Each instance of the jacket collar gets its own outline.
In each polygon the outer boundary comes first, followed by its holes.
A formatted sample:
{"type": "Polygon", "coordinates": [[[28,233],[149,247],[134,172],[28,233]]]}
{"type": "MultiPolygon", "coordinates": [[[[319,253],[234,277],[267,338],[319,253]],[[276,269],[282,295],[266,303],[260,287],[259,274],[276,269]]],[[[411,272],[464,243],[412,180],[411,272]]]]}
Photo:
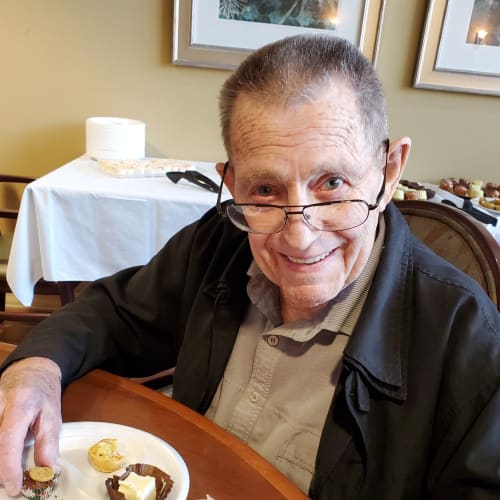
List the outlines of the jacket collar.
{"type": "Polygon", "coordinates": [[[407,396],[407,356],[410,327],[409,307],[407,305],[411,299],[411,272],[412,260],[409,230],[397,208],[391,202],[384,213],[387,226],[386,237],[379,264],[361,314],[356,325],[352,338],[345,350],[344,355],[346,363],[359,371],[365,383],[382,393],[397,400],[405,400],[407,396]]]}

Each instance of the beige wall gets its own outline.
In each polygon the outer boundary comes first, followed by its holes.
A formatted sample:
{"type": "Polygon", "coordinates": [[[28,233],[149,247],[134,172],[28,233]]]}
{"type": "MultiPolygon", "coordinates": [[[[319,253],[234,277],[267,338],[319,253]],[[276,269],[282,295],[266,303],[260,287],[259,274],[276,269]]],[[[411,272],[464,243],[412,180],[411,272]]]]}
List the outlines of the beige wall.
{"type": "MultiPolygon", "coordinates": [[[[212,161],[225,159],[218,128],[217,99],[218,89],[229,73],[224,71],[175,66],[171,64],[173,0],[0,0],[0,111],[0,168],[2,172],[41,175],[84,153],[85,117],[96,115],[126,116],[144,120],[147,125],[147,155],[212,161]]],[[[386,89],[392,137],[410,135],[415,143],[405,177],[423,181],[434,181],[445,176],[466,176],[499,182],[500,144],[499,133],[500,97],[412,89],[412,81],[425,12],[425,0],[387,0],[377,67],[386,89]]]]}

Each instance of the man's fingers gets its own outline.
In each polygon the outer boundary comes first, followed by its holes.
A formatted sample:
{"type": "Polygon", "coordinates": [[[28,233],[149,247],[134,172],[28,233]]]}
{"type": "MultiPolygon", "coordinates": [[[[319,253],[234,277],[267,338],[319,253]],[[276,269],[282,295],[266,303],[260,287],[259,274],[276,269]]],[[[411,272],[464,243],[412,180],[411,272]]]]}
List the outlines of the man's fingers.
{"type": "MultiPolygon", "coordinates": [[[[0,477],[7,494],[11,496],[19,494],[21,488],[23,472],[22,459],[25,443],[25,437],[28,435],[33,418],[32,412],[24,412],[21,416],[19,411],[6,409],[3,414],[2,422],[0,426],[0,477]]],[[[35,464],[52,466],[56,464],[59,452],[59,433],[61,425],[60,413],[51,414],[49,423],[46,418],[42,426],[37,420],[33,426],[34,434],[34,456],[35,464]]]]}
{"type": "Polygon", "coordinates": [[[41,441],[36,445],[37,449],[35,459],[46,464],[54,464],[57,459],[58,446],[57,442],[61,419],[60,410],[60,368],[52,361],[45,358],[26,358],[10,365],[2,374],[0,381],[0,480],[4,485],[7,495],[14,496],[20,492],[23,474],[22,461],[25,439],[32,429],[35,439],[41,441]]]}
{"type": "Polygon", "coordinates": [[[61,424],[60,418],[54,417],[54,421],[47,423],[43,426],[37,426],[37,428],[43,429],[43,432],[35,432],[34,460],[36,465],[47,466],[53,466],[55,465],[59,455],[59,435],[61,424]]]}
{"type": "Polygon", "coordinates": [[[15,411],[9,411],[6,409],[3,415],[2,423],[0,427],[0,460],[1,468],[0,473],[2,482],[5,488],[6,493],[11,496],[17,495],[20,491],[22,482],[22,456],[24,448],[25,438],[27,434],[29,426],[29,420],[15,411]]]}

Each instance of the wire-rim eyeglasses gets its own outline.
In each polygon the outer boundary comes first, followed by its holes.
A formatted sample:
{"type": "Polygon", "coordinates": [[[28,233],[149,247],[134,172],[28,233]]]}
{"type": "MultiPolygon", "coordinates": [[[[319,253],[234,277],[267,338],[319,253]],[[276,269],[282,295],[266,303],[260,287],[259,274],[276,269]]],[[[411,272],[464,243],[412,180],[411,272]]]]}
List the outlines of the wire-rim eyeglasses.
{"type": "Polygon", "coordinates": [[[308,226],[321,231],[342,231],[355,228],[365,223],[368,218],[370,212],[378,207],[385,191],[386,174],[388,159],[389,141],[387,138],[384,142],[385,150],[385,164],[382,184],[374,204],[370,204],[365,200],[357,199],[322,202],[306,205],[241,204],[231,200],[221,203],[221,195],[225,175],[229,166],[229,162],[225,163],[218,193],[216,206],[220,215],[227,218],[237,227],[245,232],[257,234],[273,234],[278,233],[284,229],[290,215],[301,215],[308,226]]]}

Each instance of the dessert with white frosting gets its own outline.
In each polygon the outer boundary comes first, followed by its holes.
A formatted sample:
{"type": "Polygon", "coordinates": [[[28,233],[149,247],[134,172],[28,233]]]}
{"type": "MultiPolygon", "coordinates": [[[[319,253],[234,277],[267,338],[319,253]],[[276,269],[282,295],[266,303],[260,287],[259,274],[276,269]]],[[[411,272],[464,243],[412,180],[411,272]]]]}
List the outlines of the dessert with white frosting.
{"type": "Polygon", "coordinates": [[[139,475],[134,472],[130,472],[125,479],[118,481],[118,492],[123,494],[125,496],[125,500],[156,500],[156,493],[155,478],[151,476],[143,476],[139,475]]]}
{"type": "Polygon", "coordinates": [[[105,484],[110,500],[165,500],[172,488],[174,483],[170,475],[157,467],[149,464],[139,463],[127,465],[126,470],[121,476],[115,475],[106,479],[105,484]]]}

